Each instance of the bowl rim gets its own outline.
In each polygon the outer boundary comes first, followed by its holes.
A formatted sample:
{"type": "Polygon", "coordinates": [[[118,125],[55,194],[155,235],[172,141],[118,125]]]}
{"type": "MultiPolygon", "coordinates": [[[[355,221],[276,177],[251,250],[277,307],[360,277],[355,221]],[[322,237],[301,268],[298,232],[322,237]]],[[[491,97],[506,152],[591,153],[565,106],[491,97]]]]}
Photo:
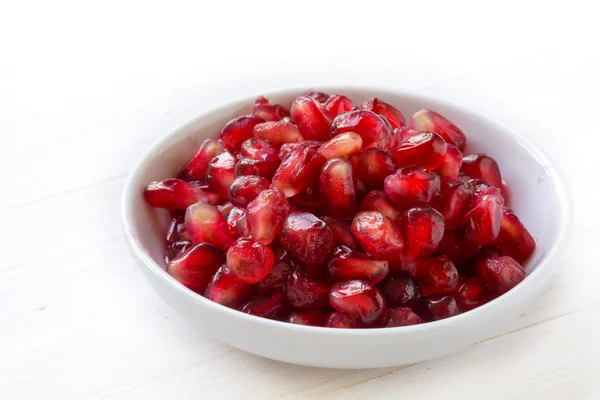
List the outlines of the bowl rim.
{"type": "Polygon", "coordinates": [[[552,177],[560,206],[560,217],[555,242],[537,263],[535,269],[518,285],[510,291],[479,307],[446,319],[408,326],[384,328],[340,329],[324,327],[299,325],[250,315],[214,302],[187,288],[172,277],[152,259],[132,233],[132,217],[130,210],[135,193],[139,187],[136,183],[145,167],[152,160],[152,155],[158,152],[175,137],[209,115],[251,103],[258,97],[286,96],[303,93],[307,87],[293,87],[266,91],[228,102],[222,105],[208,109],[176,129],[161,136],[139,160],[129,175],[122,195],[121,210],[125,233],[129,245],[135,254],[152,273],[161,279],[173,290],[190,301],[202,303],[227,317],[240,319],[244,322],[280,331],[343,337],[375,337],[420,334],[461,325],[477,320],[528,290],[534,280],[539,279],[549,267],[550,262],[566,244],[571,232],[572,212],[572,201],[566,181],[553,162],[536,146],[519,132],[500,121],[494,119],[477,110],[446,100],[401,89],[393,89],[364,85],[314,85],[309,89],[332,93],[341,93],[348,91],[376,92],[380,95],[403,96],[444,108],[451,108],[497,126],[504,132],[508,134],[539,163],[544,166],[546,176],[552,177]]]}

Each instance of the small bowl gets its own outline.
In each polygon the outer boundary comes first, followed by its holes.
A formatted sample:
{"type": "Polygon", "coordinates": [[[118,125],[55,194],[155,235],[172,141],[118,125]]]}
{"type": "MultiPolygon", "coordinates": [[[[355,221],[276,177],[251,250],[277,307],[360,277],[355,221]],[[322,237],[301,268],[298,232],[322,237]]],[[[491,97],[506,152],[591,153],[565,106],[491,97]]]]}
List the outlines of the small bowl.
{"type": "MultiPolygon", "coordinates": [[[[403,92],[373,88],[341,87],[314,88],[329,93],[342,93],[358,104],[369,98],[377,97],[397,107],[408,117],[421,108],[432,109],[447,117],[465,132],[468,142],[467,153],[485,152],[497,160],[511,193],[510,205],[536,238],[538,247],[526,267],[528,277],[515,288],[502,296],[476,309],[445,320],[406,327],[352,330],[302,326],[256,317],[219,305],[187,289],[164,271],[164,236],[168,221],[166,213],[148,206],[142,196],[142,189],[151,181],[173,177],[181,165],[194,154],[200,143],[207,138],[216,137],[224,124],[234,117],[250,113],[256,96],[233,102],[205,113],[181,128],[165,136],[144,156],[128,179],[123,197],[122,211],[126,236],[141,265],[143,273],[161,298],[198,329],[230,345],[256,355],[294,364],[334,368],[371,368],[395,366],[418,362],[455,352],[503,331],[509,322],[525,311],[559,265],[559,253],[565,246],[571,220],[569,194],[566,184],[552,163],[528,140],[512,129],[477,112],[440,100],[403,92]]],[[[289,89],[263,94],[273,102],[288,106],[303,91],[299,89],[289,89]]]]}

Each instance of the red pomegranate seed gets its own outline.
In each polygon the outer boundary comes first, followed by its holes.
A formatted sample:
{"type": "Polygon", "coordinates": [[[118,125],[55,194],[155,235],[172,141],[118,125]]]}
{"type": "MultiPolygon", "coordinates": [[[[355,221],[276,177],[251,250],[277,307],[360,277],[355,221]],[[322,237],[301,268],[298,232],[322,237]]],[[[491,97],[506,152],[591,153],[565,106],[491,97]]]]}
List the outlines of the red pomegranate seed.
{"type": "Polygon", "coordinates": [[[223,199],[220,198],[219,195],[211,191],[210,190],[209,186],[206,182],[202,181],[189,181],[190,184],[195,187],[199,189],[203,190],[207,197],[206,202],[213,205],[218,205],[222,203],[223,203],[223,199]]]}
{"type": "Polygon", "coordinates": [[[433,320],[439,320],[451,317],[459,314],[460,312],[456,301],[454,297],[450,295],[431,295],[423,298],[423,302],[426,308],[428,316],[433,320]]]}
{"type": "Polygon", "coordinates": [[[328,314],[325,318],[324,326],[326,327],[333,328],[350,329],[359,327],[359,322],[353,317],[343,312],[336,311],[328,314]]]}
{"type": "Polygon", "coordinates": [[[364,184],[367,189],[382,189],[384,180],[387,176],[393,173],[396,169],[396,164],[392,156],[384,150],[376,148],[371,148],[363,151],[359,154],[352,158],[353,170],[358,180],[364,184]]]}
{"type": "Polygon", "coordinates": [[[154,207],[163,208],[173,210],[184,210],[189,206],[199,201],[207,201],[207,195],[202,189],[180,179],[172,178],[157,182],[150,182],[143,191],[143,195],[147,203],[154,207]]]}
{"type": "Polygon", "coordinates": [[[311,89],[308,89],[303,95],[308,96],[316,100],[321,103],[325,103],[329,98],[331,96],[323,92],[315,91],[311,89]]]}
{"type": "Polygon", "coordinates": [[[269,188],[271,183],[266,178],[258,176],[248,175],[240,176],[234,180],[229,188],[229,199],[234,206],[245,208],[253,200],[257,197],[260,192],[269,188]]]}
{"type": "Polygon", "coordinates": [[[441,188],[441,200],[438,208],[445,220],[445,229],[449,231],[453,231],[458,228],[465,215],[471,210],[473,199],[473,188],[468,182],[457,180],[442,181],[441,188]]]}
{"type": "Polygon", "coordinates": [[[377,144],[377,147],[383,148],[388,144],[391,139],[391,127],[381,117],[371,111],[361,110],[358,110],[338,115],[333,121],[331,129],[332,136],[347,132],[354,132],[361,136],[363,143],[363,148],[368,148],[372,144],[377,144]]]}
{"type": "Polygon", "coordinates": [[[261,96],[256,99],[253,109],[253,114],[264,119],[266,121],[277,121],[285,117],[289,116],[289,112],[285,108],[278,104],[272,104],[265,98],[261,96]]]}
{"type": "Polygon", "coordinates": [[[289,211],[289,205],[286,198],[280,190],[272,188],[262,191],[253,201],[249,203],[246,212],[246,223],[251,236],[254,240],[265,244],[269,244],[274,240],[281,230],[281,226],[289,211]]]}
{"type": "Polygon", "coordinates": [[[254,127],[254,137],[267,141],[276,145],[282,145],[288,143],[300,143],[303,139],[297,126],[290,122],[284,120],[280,121],[272,121],[259,124],[254,127]]]}
{"type": "Polygon", "coordinates": [[[432,257],[421,260],[417,265],[415,271],[415,277],[419,283],[423,295],[438,294],[447,294],[451,293],[457,289],[460,281],[459,273],[450,259],[444,255],[439,257],[432,257]]]}
{"type": "Polygon", "coordinates": [[[380,282],[378,286],[384,297],[389,307],[393,307],[414,306],[421,297],[421,290],[416,280],[406,273],[402,273],[394,276],[389,276],[380,282]]]}
{"type": "Polygon", "coordinates": [[[228,151],[224,151],[213,158],[209,164],[206,175],[206,179],[210,189],[214,192],[219,195],[219,197],[226,200],[228,197],[228,190],[235,177],[234,171],[237,163],[237,159],[233,154],[228,151]]]}
{"type": "Polygon", "coordinates": [[[225,218],[227,218],[232,210],[233,210],[234,206],[231,202],[227,202],[216,206],[218,209],[225,218]]]}
{"type": "Polygon", "coordinates": [[[383,326],[388,328],[393,327],[397,327],[414,325],[422,323],[422,319],[409,308],[407,307],[400,307],[398,308],[388,309],[385,313],[383,319],[383,326]]]}
{"type": "Polygon", "coordinates": [[[358,134],[351,132],[347,132],[338,135],[326,142],[319,148],[318,153],[328,160],[339,157],[350,157],[360,152],[362,145],[362,139],[358,134]]]}
{"type": "Polygon", "coordinates": [[[438,175],[420,166],[410,166],[399,169],[393,174],[385,178],[384,183],[384,190],[393,203],[402,208],[406,208],[414,206],[430,204],[440,193],[440,180],[438,175]]]}
{"type": "Polygon", "coordinates": [[[239,234],[237,227],[238,222],[241,218],[245,216],[245,210],[235,207],[233,207],[226,217],[228,226],[232,237],[237,238],[239,234]]]}
{"type": "Polygon", "coordinates": [[[494,186],[501,189],[502,187],[502,179],[499,167],[495,160],[485,155],[477,154],[472,154],[463,158],[461,169],[470,176],[475,179],[481,179],[485,180],[494,186]]]}
{"type": "Polygon", "coordinates": [[[442,137],[447,143],[455,146],[462,152],[466,145],[466,137],[462,131],[448,120],[439,114],[430,110],[422,109],[414,114],[411,119],[410,124],[411,128],[420,132],[423,131],[431,131],[436,133],[442,137]]]}
{"type": "Polygon", "coordinates": [[[462,165],[462,153],[455,146],[448,144],[447,147],[447,151],[443,162],[435,171],[440,177],[441,181],[449,180],[453,180],[457,179],[462,165]]]}
{"type": "Polygon", "coordinates": [[[359,206],[359,211],[376,211],[395,221],[400,214],[400,210],[397,209],[392,203],[388,197],[383,191],[379,190],[373,190],[366,195],[361,202],[359,206]]]}
{"type": "Polygon", "coordinates": [[[290,112],[292,118],[296,124],[302,137],[309,140],[319,140],[323,141],[327,140],[331,137],[330,132],[330,127],[332,122],[332,118],[329,113],[320,102],[309,96],[299,96],[293,103],[290,112]]]}
{"type": "Polygon", "coordinates": [[[323,309],[311,309],[307,310],[296,310],[291,312],[287,317],[286,322],[302,325],[313,326],[323,326],[324,321],[325,317],[325,313],[323,309]]]}
{"type": "Polygon", "coordinates": [[[471,179],[473,178],[466,180],[473,188],[474,194],[476,193],[480,193],[487,189],[491,187],[490,183],[482,179],[471,179]]]}
{"type": "Polygon", "coordinates": [[[371,111],[386,118],[390,124],[393,129],[404,127],[406,123],[405,119],[402,113],[396,108],[389,104],[382,101],[377,98],[373,98],[362,103],[358,108],[361,109],[371,111]]]}
{"type": "Polygon", "coordinates": [[[377,321],[386,309],[386,303],[381,293],[374,285],[367,281],[361,280],[351,280],[349,281],[335,283],[331,288],[329,298],[331,305],[337,310],[345,313],[357,319],[361,322],[368,325],[377,321]]]}
{"type": "Polygon", "coordinates": [[[219,210],[215,206],[202,202],[198,202],[188,208],[185,215],[185,223],[190,237],[193,243],[209,242],[223,249],[227,249],[233,242],[233,238],[229,230],[229,227],[225,218],[219,210]]]}
{"type": "Polygon", "coordinates": [[[261,176],[269,179],[273,178],[274,175],[278,168],[280,164],[278,160],[274,161],[267,161],[259,160],[248,158],[241,158],[239,162],[235,165],[234,174],[235,177],[241,176],[252,175],[261,176]]]}
{"type": "Polygon", "coordinates": [[[301,261],[307,263],[322,263],[332,250],[334,245],[333,232],[326,223],[310,213],[306,212],[291,212],[284,221],[281,229],[280,240],[283,246],[292,254],[301,261]]]}
{"type": "Polygon", "coordinates": [[[351,163],[345,158],[333,158],[326,162],[321,171],[319,180],[320,192],[323,197],[327,211],[333,215],[341,217],[351,217],[355,214],[357,207],[357,202],[354,182],[354,177],[351,163]]]}
{"type": "Polygon", "coordinates": [[[301,208],[302,211],[306,211],[307,208],[315,212],[323,208],[325,204],[323,197],[320,192],[319,188],[318,181],[314,181],[309,187],[305,189],[301,192],[289,198],[288,200],[290,204],[301,208]]]}
{"type": "Polygon", "coordinates": [[[400,231],[391,219],[378,212],[372,211],[365,211],[357,213],[352,222],[351,229],[354,235],[365,251],[369,254],[374,257],[392,261],[399,260],[404,248],[403,240],[400,231]]]}
{"type": "Polygon", "coordinates": [[[244,214],[239,217],[236,223],[237,235],[239,237],[244,237],[249,236],[250,232],[249,231],[248,224],[247,226],[246,212],[244,212],[244,214]]]}
{"type": "Polygon", "coordinates": [[[285,310],[285,297],[283,293],[277,290],[271,293],[265,294],[260,297],[250,300],[239,308],[241,312],[265,318],[274,319],[278,319],[285,310]]]}
{"type": "Polygon", "coordinates": [[[252,286],[238,278],[226,265],[222,265],[213,276],[205,291],[204,296],[213,301],[227,307],[236,308],[245,301],[252,294],[252,286]]]}
{"type": "Polygon", "coordinates": [[[369,281],[374,284],[376,284],[385,278],[389,272],[389,265],[388,261],[375,259],[369,256],[357,252],[345,246],[338,246],[335,250],[328,264],[328,270],[330,275],[336,280],[345,280],[360,279],[369,281]]]}
{"type": "Polygon", "coordinates": [[[187,241],[175,241],[173,242],[169,242],[167,249],[165,257],[165,264],[169,265],[172,260],[183,253],[190,249],[192,246],[191,242],[187,241]]]}
{"type": "Polygon", "coordinates": [[[206,139],[201,145],[196,153],[181,170],[179,174],[180,178],[187,181],[196,180],[204,180],[209,163],[216,155],[222,151],[220,143],[214,139],[206,139]]]}
{"type": "Polygon", "coordinates": [[[466,239],[476,245],[486,245],[494,242],[498,236],[501,228],[503,205],[503,200],[498,189],[493,186],[474,195],[474,208],[466,214],[463,220],[464,235],[466,239]]]}
{"type": "Polygon", "coordinates": [[[411,136],[404,140],[396,149],[393,154],[396,164],[400,167],[415,165],[419,165],[431,170],[438,168],[444,161],[447,151],[447,145],[440,135],[433,132],[424,131],[411,136]]]}
{"type": "Polygon", "coordinates": [[[279,148],[276,146],[266,141],[260,139],[252,138],[243,142],[240,149],[240,153],[242,157],[244,157],[264,161],[269,161],[271,162],[280,160],[278,158],[279,148]]]}
{"type": "Polygon", "coordinates": [[[318,150],[309,145],[301,145],[290,153],[281,163],[273,178],[273,186],[282,190],[286,197],[290,197],[302,191],[311,185],[316,179],[325,161],[324,157],[318,154],[318,150]]]}
{"type": "Polygon", "coordinates": [[[252,137],[254,126],[261,123],[265,122],[265,120],[255,115],[248,115],[235,118],[226,124],[221,131],[220,135],[220,139],[226,149],[233,152],[239,151],[241,144],[246,140],[252,137]]]}
{"type": "Polygon", "coordinates": [[[466,311],[480,306],[484,304],[486,300],[486,296],[487,286],[485,281],[481,278],[473,277],[474,278],[469,278],[463,281],[456,293],[455,298],[461,310],[466,311]]]}
{"type": "Polygon", "coordinates": [[[430,207],[414,207],[406,210],[400,217],[398,223],[405,245],[405,258],[409,261],[432,254],[436,249],[442,239],[444,232],[444,217],[437,211],[430,207]]]}
{"type": "Polygon", "coordinates": [[[350,224],[338,218],[329,216],[325,216],[321,219],[333,230],[334,241],[336,244],[346,246],[352,248],[356,248],[360,246],[353,234],[350,228],[350,224]]]}
{"type": "Polygon", "coordinates": [[[536,247],[536,243],[533,237],[515,214],[509,209],[504,209],[500,231],[495,243],[506,255],[511,257],[519,263],[525,262],[533,253],[536,247]]]}
{"type": "Polygon", "coordinates": [[[184,218],[184,214],[176,217],[172,218],[170,225],[167,232],[166,238],[168,242],[183,241],[190,241],[190,238],[187,232],[187,227],[186,229],[184,218]]]}
{"type": "Polygon", "coordinates": [[[463,266],[467,260],[475,256],[479,247],[465,240],[458,240],[462,238],[457,236],[454,232],[446,231],[438,246],[436,253],[441,255],[445,255],[449,257],[457,268],[463,266]]]}
{"type": "Polygon", "coordinates": [[[239,278],[247,283],[254,284],[262,280],[268,273],[274,265],[274,256],[272,251],[269,247],[265,245],[247,238],[240,238],[227,250],[227,267],[239,278]]]}
{"type": "Polygon", "coordinates": [[[298,308],[320,308],[329,306],[329,292],[330,286],[328,282],[324,280],[311,275],[299,269],[293,269],[288,275],[284,283],[284,290],[288,303],[292,306],[298,308]]]}
{"type": "Polygon", "coordinates": [[[265,277],[259,282],[255,286],[258,292],[263,293],[277,289],[282,289],[285,281],[292,270],[293,266],[292,261],[283,259],[277,262],[265,277]]]}
{"type": "Polygon", "coordinates": [[[351,111],[353,107],[352,101],[347,97],[339,94],[335,94],[330,96],[324,104],[325,109],[327,110],[332,117],[336,117],[337,115],[345,113],[351,111]]]}
{"type": "Polygon", "coordinates": [[[509,256],[504,256],[500,257],[491,257],[478,262],[476,266],[476,274],[485,280],[490,290],[495,293],[500,294],[504,294],[525,279],[526,273],[522,266],[509,256]]]}
{"type": "Polygon", "coordinates": [[[222,250],[208,243],[201,243],[192,247],[188,250],[171,260],[167,267],[167,273],[184,285],[194,291],[203,291],[219,267],[224,263],[225,257],[222,250]]]}
{"type": "Polygon", "coordinates": [[[319,148],[322,144],[324,142],[312,140],[306,140],[300,143],[287,143],[281,146],[278,156],[279,160],[283,161],[288,154],[300,147],[308,146],[307,147],[319,148]]]}

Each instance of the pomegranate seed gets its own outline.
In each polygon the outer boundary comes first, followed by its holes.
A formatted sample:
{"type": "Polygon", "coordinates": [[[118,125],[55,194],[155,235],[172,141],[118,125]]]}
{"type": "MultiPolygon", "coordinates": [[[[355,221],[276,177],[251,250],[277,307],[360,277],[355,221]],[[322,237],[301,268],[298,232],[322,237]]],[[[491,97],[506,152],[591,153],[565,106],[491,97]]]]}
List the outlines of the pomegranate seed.
{"type": "Polygon", "coordinates": [[[175,258],[190,249],[192,246],[191,242],[187,241],[175,241],[169,243],[165,257],[165,262],[167,265],[175,258]]]}
{"type": "Polygon", "coordinates": [[[343,280],[362,279],[367,280],[374,284],[379,282],[386,277],[389,272],[389,263],[384,260],[378,260],[363,254],[357,252],[345,246],[338,246],[328,264],[328,270],[330,275],[336,280],[343,280]]]}
{"type": "MultiPolygon", "coordinates": [[[[308,187],[301,192],[289,198],[290,204],[299,207],[312,209],[313,211],[317,211],[323,208],[325,204],[323,197],[320,192],[319,188],[318,181],[315,181],[308,187]]],[[[306,211],[304,208],[302,211],[306,211]]]]}
{"type": "Polygon", "coordinates": [[[317,148],[321,146],[323,142],[319,141],[311,140],[306,140],[301,143],[287,143],[281,146],[278,156],[279,159],[283,161],[288,154],[300,147],[305,147],[305,146],[317,148]]]}
{"type": "Polygon", "coordinates": [[[289,205],[286,198],[280,190],[272,188],[262,191],[253,201],[249,203],[246,212],[246,223],[251,236],[254,240],[266,244],[270,244],[276,237],[279,233],[283,222],[289,211],[289,205]]]}
{"type": "Polygon", "coordinates": [[[311,309],[307,310],[296,310],[291,312],[287,317],[286,322],[302,325],[313,326],[323,326],[324,321],[325,317],[325,312],[321,309],[311,309]]]}
{"type": "Polygon", "coordinates": [[[274,265],[274,256],[272,250],[267,246],[247,238],[240,238],[227,250],[227,266],[236,276],[247,283],[254,284],[262,280],[268,273],[274,265]]]}
{"type": "Polygon", "coordinates": [[[245,210],[235,207],[233,207],[226,217],[230,233],[233,238],[238,238],[239,234],[237,227],[238,222],[241,218],[245,216],[245,210]]]}
{"type": "Polygon", "coordinates": [[[432,257],[421,260],[417,265],[415,271],[415,277],[419,282],[422,293],[426,296],[432,294],[446,294],[451,293],[458,288],[459,282],[459,274],[456,268],[450,259],[444,255],[439,257],[432,257]]]}
{"type": "Polygon", "coordinates": [[[226,149],[233,152],[239,151],[241,144],[246,140],[252,137],[254,126],[266,121],[260,117],[253,115],[247,115],[235,118],[226,124],[221,131],[220,135],[220,139],[226,149]]]}
{"type": "Polygon", "coordinates": [[[325,103],[329,98],[331,96],[323,92],[314,91],[309,89],[303,94],[312,98],[321,103],[325,103]]]}
{"type": "Polygon", "coordinates": [[[297,126],[290,122],[284,120],[280,121],[272,121],[259,124],[254,127],[254,136],[259,139],[265,140],[276,145],[282,145],[288,143],[300,143],[303,139],[297,126]]]}
{"type": "Polygon", "coordinates": [[[410,307],[414,306],[421,297],[421,290],[416,280],[406,273],[402,273],[395,276],[389,276],[381,282],[378,285],[387,303],[391,307],[401,307],[405,306],[410,307]]]}
{"type": "Polygon", "coordinates": [[[263,293],[277,289],[283,289],[283,284],[292,270],[293,266],[292,262],[288,260],[282,260],[277,262],[265,277],[259,282],[255,286],[258,292],[263,293]]]}
{"type": "Polygon", "coordinates": [[[474,201],[474,208],[466,214],[463,220],[464,235],[466,239],[476,245],[483,245],[492,243],[498,236],[501,228],[503,205],[503,201],[498,188],[491,187],[475,194],[474,201]]]}
{"type": "Polygon", "coordinates": [[[465,240],[459,240],[454,232],[446,231],[438,246],[436,253],[448,256],[456,266],[463,266],[467,260],[475,256],[479,246],[473,244],[465,240]]]}
{"type": "Polygon", "coordinates": [[[333,217],[329,216],[325,216],[321,218],[331,229],[333,231],[334,241],[336,244],[346,246],[352,248],[356,248],[360,246],[356,239],[353,235],[350,228],[350,224],[338,218],[333,217]]]}
{"type": "Polygon", "coordinates": [[[439,320],[451,317],[459,314],[460,312],[456,301],[454,297],[450,295],[433,295],[422,298],[426,308],[426,312],[431,320],[439,320]]]}
{"type": "Polygon", "coordinates": [[[213,276],[205,291],[204,296],[213,301],[227,307],[236,308],[246,300],[252,294],[252,286],[238,278],[226,265],[222,265],[213,276]]]}
{"type": "Polygon", "coordinates": [[[503,212],[500,231],[495,243],[506,255],[511,257],[519,263],[525,262],[533,253],[536,247],[536,243],[533,237],[515,214],[510,209],[505,209],[503,212]]]}
{"type": "Polygon", "coordinates": [[[225,218],[215,206],[202,202],[198,202],[188,208],[185,215],[185,223],[190,237],[193,243],[208,242],[223,249],[227,249],[233,242],[233,238],[229,230],[229,227],[225,218]]]}
{"type": "Polygon", "coordinates": [[[423,109],[414,114],[411,119],[410,124],[411,128],[420,132],[423,131],[431,131],[436,133],[442,137],[447,143],[456,146],[462,153],[466,145],[466,137],[462,131],[448,120],[434,111],[423,109]]]}
{"type": "Polygon", "coordinates": [[[237,163],[237,159],[233,154],[228,151],[224,151],[213,158],[210,162],[207,170],[206,177],[210,189],[220,196],[223,200],[228,198],[228,190],[235,177],[234,171],[237,163]]]}
{"type": "Polygon", "coordinates": [[[334,94],[329,97],[324,103],[324,107],[329,113],[332,117],[336,117],[337,115],[345,113],[351,111],[353,107],[352,101],[348,97],[338,94],[334,94]]]}
{"type": "Polygon", "coordinates": [[[509,256],[503,256],[501,257],[491,257],[478,262],[475,268],[477,276],[483,278],[492,292],[499,294],[504,294],[525,279],[526,273],[522,266],[509,256]]]}
{"type": "Polygon", "coordinates": [[[351,229],[354,235],[365,251],[373,257],[389,260],[399,260],[404,247],[403,239],[399,230],[391,219],[378,212],[372,211],[366,211],[357,213],[352,222],[351,229]]]}
{"type": "Polygon", "coordinates": [[[233,210],[234,206],[231,202],[227,202],[216,206],[218,207],[217,208],[225,218],[228,218],[229,215],[232,210],[233,210]]]}
{"type": "Polygon", "coordinates": [[[319,140],[323,141],[327,140],[331,137],[330,132],[330,127],[332,122],[332,118],[322,104],[313,98],[308,96],[300,96],[293,103],[290,112],[292,118],[296,124],[302,137],[309,140],[319,140]]]}
{"type": "Polygon", "coordinates": [[[182,241],[190,241],[190,238],[187,232],[187,228],[186,228],[183,214],[172,219],[169,227],[167,233],[166,238],[168,242],[182,241]]]}
{"type": "Polygon", "coordinates": [[[235,177],[241,176],[252,175],[261,176],[270,179],[273,177],[279,166],[279,161],[267,161],[259,160],[248,158],[241,158],[239,162],[235,165],[234,174],[235,177]]]}
{"type": "Polygon", "coordinates": [[[450,180],[442,182],[441,187],[441,199],[439,209],[445,220],[445,226],[446,230],[451,231],[457,229],[464,217],[471,208],[473,200],[473,188],[470,183],[458,180],[450,180]]]}
{"type": "Polygon", "coordinates": [[[407,326],[419,324],[423,322],[422,319],[409,308],[407,307],[401,307],[397,308],[389,309],[385,312],[383,319],[383,327],[394,327],[407,326]]]}
{"type": "Polygon", "coordinates": [[[429,205],[440,193],[440,180],[438,175],[420,166],[410,166],[399,169],[393,174],[385,178],[384,183],[384,190],[393,203],[403,208],[421,205],[429,205]]]}
{"type": "Polygon", "coordinates": [[[270,161],[268,162],[278,161],[278,157],[279,149],[278,147],[266,141],[254,138],[252,138],[243,142],[240,149],[240,153],[242,157],[244,157],[264,161],[270,161]]]}
{"type": "Polygon", "coordinates": [[[342,157],[350,157],[360,152],[362,145],[362,139],[358,134],[351,132],[347,132],[338,135],[321,145],[318,151],[321,156],[328,160],[333,158],[342,157]]]}
{"type": "Polygon", "coordinates": [[[216,247],[208,243],[201,243],[192,247],[188,250],[171,260],[167,267],[167,273],[184,285],[194,291],[203,291],[210,281],[212,276],[223,263],[225,259],[223,251],[216,247]]]}
{"type": "Polygon", "coordinates": [[[285,117],[289,116],[289,112],[285,108],[278,104],[272,104],[265,98],[261,96],[255,100],[255,103],[253,109],[253,114],[264,119],[266,121],[277,121],[285,117]]]}
{"type": "Polygon", "coordinates": [[[284,290],[288,303],[292,306],[298,308],[320,308],[329,306],[329,292],[330,286],[328,282],[322,279],[312,276],[305,272],[298,269],[293,269],[288,275],[284,283],[284,290]]]}
{"type": "Polygon", "coordinates": [[[440,177],[441,181],[448,180],[453,180],[457,179],[462,165],[462,153],[455,146],[448,144],[447,147],[447,151],[443,162],[435,171],[440,177]]]}
{"type": "Polygon", "coordinates": [[[286,250],[278,239],[275,239],[270,245],[271,248],[273,252],[275,258],[275,262],[278,262],[282,260],[290,260],[290,253],[286,250]]]}
{"type": "Polygon", "coordinates": [[[361,152],[361,153],[352,158],[353,169],[357,178],[365,185],[367,189],[382,189],[384,180],[387,176],[393,173],[396,169],[396,164],[392,156],[384,150],[376,148],[371,148],[361,152]]]}
{"type": "Polygon", "coordinates": [[[463,281],[456,293],[455,297],[461,310],[465,311],[470,310],[484,304],[486,299],[486,293],[487,287],[485,282],[483,279],[474,277],[475,278],[469,278],[463,281]]]}
{"type": "Polygon", "coordinates": [[[265,318],[276,319],[285,311],[285,299],[284,294],[280,291],[275,291],[249,301],[240,307],[240,311],[249,314],[265,318]]]}
{"type": "Polygon", "coordinates": [[[333,232],[326,223],[310,213],[304,212],[291,212],[284,221],[281,230],[280,239],[282,244],[287,250],[301,261],[308,263],[318,263],[324,261],[333,248],[334,244],[333,232]]]}
{"type": "Polygon", "coordinates": [[[333,121],[331,131],[333,136],[348,132],[353,132],[359,134],[362,139],[364,148],[368,148],[372,144],[377,144],[377,147],[384,148],[391,139],[391,127],[381,117],[371,111],[361,110],[358,110],[338,115],[333,121]]]}
{"type": "Polygon", "coordinates": [[[357,319],[361,322],[368,325],[377,321],[386,309],[386,303],[381,293],[374,285],[367,281],[361,280],[351,280],[349,281],[335,283],[331,288],[329,298],[331,305],[337,310],[345,313],[357,319]]]}
{"type": "Polygon", "coordinates": [[[229,199],[235,206],[244,208],[253,200],[257,197],[260,192],[269,188],[271,183],[266,178],[258,176],[248,175],[240,176],[234,180],[229,188],[229,199]]]}
{"type": "Polygon", "coordinates": [[[362,103],[358,108],[361,109],[371,111],[386,118],[390,124],[393,129],[404,127],[406,123],[405,119],[402,113],[396,108],[389,104],[382,101],[377,98],[373,98],[362,103]]]}
{"type": "Polygon", "coordinates": [[[214,139],[206,139],[201,145],[196,153],[181,170],[179,174],[180,178],[187,181],[196,180],[204,180],[209,163],[216,155],[222,151],[220,143],[214,139]]]}
{"type": "Polygon", "coordinates": [[[393,153],[396,164],[400,167],[415,165],[420,165],[428,169],[433,170],[440,166],[444,161],[447,151],[447,144],[437,133],[424,131],[413,135],[402,141],[393,153]]]}
{"type": "Polygon", "coordinates": [[[239,237],[244,237],[249,236],[250,232],[247,224],[246,213],[245,211],[244,214],[239,217],[236,223],[237,235],[239,237]]]}
{"type": "Polygon", "coordinates": [[[154,207],[163,208],[173,210],[184,210],[189,206],[199,201],[207,201],[207,195],[203,190],[180,179],[172,178],[157,182],[150,182],[143,191],[143,195],[147,203],[154,207]]]}
{"type": "Polygon", "coordinates": [[[405,244],[405,255],[406,259],[412,261],[431,254],[435,251],[441,240],[444,234],[444,217],[437,211],[430,207],[416,207],[407,210],[402,214],[398,222],[405,244]]]}
{"type": "Polygon", "coordinates": [[[495,160],[485,155],[476,154],[463,157],[461,169],[470,176],[475,179],[482,179],[488,182],[493,186],[498,188],[502,188],[502,179],[499,167],[495,160]]]}
{"type": "Polygon", "coordinates": [[[277,171],[273,177],[273,186],[282,190],[288,198],[302,191],[308,187],[314,182],[325,161],[324,157],[322,157],[314,147],[307,145],[301,145],[290,153],[281,163],[277,171]]]}
{"type": "Polygon", "coordinates": [[[389,218],[395,220],[400,215],[400,211],[394,206],[384,191],[375,190],[370,192],[364,197],[359,206],[359,211],[375,211],[379,212],[389,218]]]}
{"type": "Polygon", "coordinates": [[[219,196],[219,195],[211,191],[210,192],[209,186],[206,182],[200,181],[189,181],[190,184],[195,187],[202,190],[206,195],[207,198],[205,202],[206,202],[213,205],[218,205],[222,203],[223,203],[223,201],[219,196]]]}
{"type": "Polygon", "coordinates": [[[320,188],[320,192],[324,199],[326,206],[328,212],[336,216],[345,217],[352,217],[355,213],[357,208],[357,204],[352,167],[347,158],[333,158],[326,162],[321,171],[319,182],[320,188]]]}
{"type": "Polygon", "coordinates": [[[359,324],[357,320],[349,315],[343,312],[336,311],[328,314],[325,318],[324,326],[331,328],[340,328],[345,329],[358,328],[359,324]]]}

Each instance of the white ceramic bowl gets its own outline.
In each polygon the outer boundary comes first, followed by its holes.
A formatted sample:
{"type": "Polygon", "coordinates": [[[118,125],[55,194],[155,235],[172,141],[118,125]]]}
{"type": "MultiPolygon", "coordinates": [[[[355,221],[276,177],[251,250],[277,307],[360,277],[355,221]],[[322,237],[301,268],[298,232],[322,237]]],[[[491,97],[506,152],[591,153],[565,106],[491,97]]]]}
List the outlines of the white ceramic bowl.
{"type": "MultiPolygon", "coordinates": [[[[172,177],[183,162],[190,158],[204,139],[217,136],[222,126],[231,119],[251,111],[255,96],[228,104],[205,113],[181,128],[163,137],[142,159],[130,176],[124,192],[122,209],[126,235],[147,279],[161,297],[192,324],[207,334],[244,351],[276,360],[303,365],[336,368],[368,368],[394,366],[418,362],[457,351],[503,331],[507,323],[523,312],[559,265],[559,254],[568,236],[570,220],[570,202],[566,185],[550,161],[531,143],[512,129],[479,113],[446,102],[408,93],[370,88],[342,87],[317,88],[325,92],[346,94],[356,105],[371,97],[377,97],[397,107],[408,117],[421,108],[428,108],[441,113],[463,130],[468,140],[467,153],[484,152],[494,157],[500,165],[502,174],[512,193],[510,205],[530,230],[539,244],[527,267],[528,275],[524,281],[508,293],[477,309],[445,320],[413,326],[395,328],[350,330],[302,326],[255,317],[217,304],[187,289],[166,273],[163,259],[164,235],[167,223],[166,212],[149,207],[142,198],[142,190],[148,182],[172,177]]],[[[273,102],[288,106],[303,90],[293,89],[263,94],[273,102]]]]}

